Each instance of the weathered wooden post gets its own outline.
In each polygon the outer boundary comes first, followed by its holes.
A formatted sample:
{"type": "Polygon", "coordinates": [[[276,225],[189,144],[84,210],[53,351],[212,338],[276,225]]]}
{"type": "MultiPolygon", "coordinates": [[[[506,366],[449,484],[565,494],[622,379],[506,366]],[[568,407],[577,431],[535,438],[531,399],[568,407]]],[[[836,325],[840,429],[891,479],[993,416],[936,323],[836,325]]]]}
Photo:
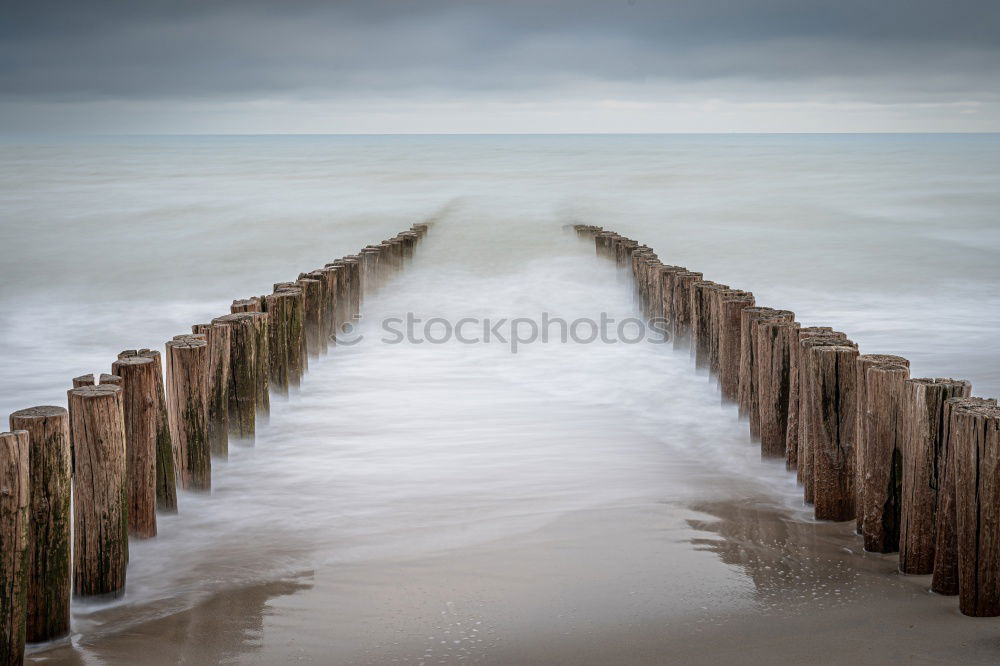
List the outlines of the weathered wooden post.
{"type": "Polygon", "coordinates": [[[864,485],[860,482],[865,472],[862,462],[866,459],[868,442],[870,437],[869,432],[867,385],[866,376],[869,368],[876,365],[898,365],[909,366],[909,361],[903,357],[894,355],[882,354],[861,354],[856,361],[857,385],[858,396],[856,403],[857,407],[856,424],[857,440],[855,462],[855,476],[859,481],[856,485],[857,494],[856,505],[858,509],[856,519],[856,528],[858,535],[863,533],[864,512],[861,508],[865,505],[860,494],[864,485]]]}
{"type": "MultiPolygon", "coordinates": [[[[710,371],[718,377],[720,372],[721,354],[720,345],[723,325],[722,316],[722,301],[753,294],[737,289],[726,289],[724,290],[710,290],[710,317],[709,321],[710,337],[710,371]]],[[[737,338],[737,352],[736,369],[738,374],[738,349],[739,343],[737,338]]]]}
{"type": "Polygon", "coordinates": [[[823,346],[856,346],[844,334],[836,332],[831,334],[801,337],[799,341],[799,390],[800,394],[798,430],[798,476],[803,485],[803,500],[808,504],[814,504],[814,492],[815,452],[812,418],[814,414],[812,400],[814,394],[812,386],[816,374],[809,351],[812,347],[823,346]]]}
{"type": "Polygon", "coordinates": [[[29,433],[23,430],[0,433],[0,542],[3,546],[0,550],[0,648],[0,663],[13,665],[22,664],[25,642],[28,597],[30,521],[29,466],[29,433]]]}
{"type": "Polygon", "coordinates": [[[738,397],[740,366],[741,338],[741,324],[743,310],[754,306],[755,301],[752,293],[736,291],[720,291],[717,316],[717,324],[719,340],[719,355],[718,372],[720,389],[723,401],[735,401],[738,397]]]}
{"type": "MultiPolygon", "coordinates": [[[[800,371],[798,359],[800,354],[800,340],[816,335],[834,333],[831,327],[800,327],[794,331],[789,352],[790,375],[788,417],[786,445],[786,465],[789,470],[799,470],[798,456],[799,444],[800,377],[800,371]]],[[[801,482],[801,474],[798,477],[801,482]]]]}
{"type": "Polygon", "coordinates": [[[231,303],[231,313],[250,312],[262,312],[262,306],[261,299],[257,297],[250,297],[252,298],[235,300],[231,303]]]}
{"type": "Polygon", "coordinates": [[[681,271],[674,273],[672,289],[672,307],[671,332],[674,348],[681,348],[690,343],[692,324],[690,307],[692,286],[703,279],[703,274],[696,271],[681,271]]]}
{"type": "Polygon", "coordinates": [[[156,464],[157,418],[156,369],[152,358],[134,356],[117,359],[112,366],[114,374],[121,377],[123,411],[126,436],[126,463],[128,486],[128,524],[130,536],[137,538],[148,538],[156,535],[156,464]]]}
{"type": "Polygon", "coordinates": [[[855,468],[854,464],[856,379],[855,360],[859,353],[855,346],[818,346],[810,349],[814,371],[811,404],[813,412],[811,417],[814,458],[814,495],[815,517],[822,520],[843,521],[855,518],[855,468]]]}
{"type": "Polygon", "coordinates": [[[692,355],[695,359],[695,367],[699,369],[709,366],[710,303],[711,291],[730,288],[728,286],[707,280],[698,280],[691,283],[690,292],[689,316],[691,321],[691,349],[692,355]]]}
{"type": "Polygon", "coordinates": [[[866,422],[864,458],[860,463],[862,488],[860,493],[863,515],[862,532],[866,551],[885,553],[898,551],[900,520],[903,431],[902,407],[906,380],[909,375],[909,367],[902,365],[877,364],[868,368],[865,374],[866,422]]]}
{"type": "Polygon", "coordinates": [[[257,394],[256,330],[254,324],[254,313],[244,312],[221,316],[213,320],[211,324],[229,327],[229,384],[227,390],[227,418],[230,437],[250,441],[255,437],[256,400],[257,394]]]}
{"type": "MultiPolygon", "coordinates": [[[[27,564],[27,606],[25,638],[27,642],[44,642],[66,635],[70,628],[71,569],[71,492],[72,464],[69,435],[69,417],[66,408],[54,406],[40,406],[14,412],[10,417],[11,431],[27,431],[29,446],[29,526],[27,564]]],[[[2,540],[6,551],[7,535],[5,531],[2,540]]],[[[1,574],[0,580],[8,580],[1,574]]]]}
{"type": "Polygon", "coordinates": [[[74,448],[75,470],[73,488],[74,523],[73,572],[74,595],[80,597],[118,597],[124,592],[128,556],[128,496],[126,450],[121,387],[111,384],[78,387],[68,391],[70,426],[74,448]]]}
{"type": "Polygon", "coordinates": [[[320,349],[321,353],[327,353],[329,347],[333,342],[335,335],[336,309],[336,279],[337,269],[333,267],[325,267],[308,273],[302,274],[302,276],[320,281],[322,294],[321,313],[321,329],[320,334],[321,340],[320,349]]]}
{"type": "Polygon", "coordinates": [[[228,418],[231,354],[231,330],[228,325],[219,323],[211,324],[197,324],[192,327],[193,332],[205,335],[208,346],[208,396],[207,415],[209,448],[213,456],[220,459],[228,459],[229,422],[228,418]]]}
{"type": "Polygon", "coordinates": [[[119,375],[105,373],[101,373],[99,380],[100,384],[105,384],[122,385],[122,379],[119,375]]]}
{"type": "Polygon", "coordinates": [[[270,406],[270,325],[270,315],[265,312],[248,313],[253,317],[253,323],[255,338],[254,358],[255,364],[254,368],[256,393],[255,402],[256,415],[259,421],[265,423],[269,420],[270,406]]]}
{"type": "Polygon", "coordinates": [[[86,374],[72,378],[72,384],[73,388],[77,388],[85,386],[91,386],[96,384],[95,378],[93,374],[86,374]]]}
{"type": "MultiPolygon", "coordinates": [[[[206,341],[195,339],[170,340],[166,343],[167,371],[167,392],[176,460],[182,487],[191,490],[209,490],[211,486],[211,454],[208,439],[207,413],[208,397],[208,345],[206,341]]],[[[249,317],[253,313],[243,313],[249,317]]]]}
{"type": "Polygon", "coordinates": [[[347,308],[348,317],[343,321],[353,320],[358,318],[360,314],[361,291],[360,286],[360,261],[357,255],[344,256],[342,260],[347,268],[346,285],[349,296],[347,308]]]}
{"type": "Polygon", "coordinates": [[[161,357],[158,350],[140,349],[123,351],[118,355],[119,359],[134,357],[142,357],[152,359],[155,368],[156,398],[156,509],[163,513],[177,513],[176,482],[172,437],[171,438],[161,357]]]}
{"type": "Polygon", "coordinates": [[[748,417],[750,433],[753,438],[760,438],[760,426],[759,399],[757,383],[756,356],[756,339],[758,335],[757,329],[762,321],[773,319],[794,321],[794,312],[764,307],[749,307],[741,311],[740,330],[740,351],[737,401],[740,415],[748,417]]]}
{"type": "MultiPolygon", "coordinates": [[[[659,268],[660,279],[661,309],[662,315],[668,322],[672,329],[672,323],[676,316],[674,310],[675,290],[678,280],[677,278],[678,274],[688,272],[686,267],[670,265],[664,265],[659,268]]],[[[689,313],[689,304],[685,304],[685,311],[689,313]]]]}
{"type": "Polygon", "coordinates": [[[953,422],[956,500],[956,523],[960,610],[965,616],[992,617],[1000,615],[1000,406],[961,406],[955,410],[953,422]]]}
{"type": "Polygon", "coordinates": [[[957,544],[956,470],[955,449],[962,440],[961,428],[956,427],[956,413],[962,410],[997,406],[997,400],[989,398],[969,397],[945,399],[942,421],[944,428],[941,439],[943,447],[939,457],[943,465],[939,470],[940,483],[936,519],[935,550],[931,590],[943,595],[959,595],[959,570],[957,544]]]}
{"type": "Polygon", "coordinates": [[[305,331],[307,352],[310,357],[317,357],[320,353],[320,347],[323,341],[322,314],[323,309],[321,288],[322,284],[319,280],[311,279],[300,279],[295,283],[303,290],[305,297],[305,331]]]}
{"type": "Polygon", "coordinates": [[[761,448],[762,456],[786,458],[786,448],[789,418],[792,372],[791,351],[798,338],[799,322],[781,318],[759,320],[754,337],[755,353],[756,388],[760,426],[761,448]]]}
{"type": "Polygon", "coordinates": [[[290,336],[296,306],[298,302],[300,290],[294,291],[280,291],[264,296],[264,309],[270,317],[269,330],[270,334],[269,345],[269,352],[270,386],[277,394],[287,396],[290,382],[290,367],[292,359],[291,341],[290,336]]]}
{"type": "Polygon", "coordinates": [[[286,323],[287,341],[286,345],[289,384],[296,387],[300,385],[302,377],[308,367],[308,357],[305,324],[306,326],[306,300],[304,290],[295,283],[277,283],[274,287],[274,293],[291,293],[295,298],[291,308],[290,315],[286,323]]]}
{"type": "Polygon", "coordinates": [[[968,397],[971,393],[971,384],[963,380],[926,378],[910,379],[905,382],[904,405],[905,438],[903,448],[902,495],[899,553],[900,571],[907,574],[925,575],[933,572],[936,517],[939,490],[941,483],[939,472],[944,465],[940,455],[943,448],[944,422],[944,404],[947,399],[968,397]]]}

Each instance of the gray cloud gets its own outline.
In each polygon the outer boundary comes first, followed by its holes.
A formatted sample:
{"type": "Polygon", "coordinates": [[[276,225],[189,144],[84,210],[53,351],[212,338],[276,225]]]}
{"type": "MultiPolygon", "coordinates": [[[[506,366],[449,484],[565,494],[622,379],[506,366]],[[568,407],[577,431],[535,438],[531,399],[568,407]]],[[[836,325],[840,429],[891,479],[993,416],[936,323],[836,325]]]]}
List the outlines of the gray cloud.
{"type": "Polygon", "coordinates": [[[693,92],[725,82],[724,91],[762,89],[793,85],[820,95],[832,93],[850,99],[928,99],[994,96],[1000,88],[1000,3],[990,0],[849,0],[838,2],[798,0],[703,0],[656,2],[650,0],[454,2],[427,1],[369,2],[254,1],[30,2],[15,1],[0,24],[0,95],[9,100],[73,101],[111,99],[231,99],[280,96],[341,98],[362,95],[407,95],[422,91],[479,94],[627,87],[656,91],[673,83],[693,92]]]}

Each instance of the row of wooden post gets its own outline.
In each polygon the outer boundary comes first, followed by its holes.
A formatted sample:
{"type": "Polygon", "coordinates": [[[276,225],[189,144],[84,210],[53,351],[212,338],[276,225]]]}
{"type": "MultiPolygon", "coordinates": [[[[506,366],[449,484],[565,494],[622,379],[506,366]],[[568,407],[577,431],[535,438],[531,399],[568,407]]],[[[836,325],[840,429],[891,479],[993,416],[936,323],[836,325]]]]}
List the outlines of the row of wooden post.
{"type": "Polygon", "coordinates": [[[908,574],[933,574],[931,588],[939,594],[959,595],[961,612],[975,616],[1000,616],[1000,410],[995,399],[971,397],[970,381],[946,378],[910,378],[909,361],[896,355],[862,354],[846,334],[823,326],[802,326],[791,311],[757,306],[753,294],[705,279],[701,273],[662,263],[652,249],[622,235],[590,225],[575,225],[576,234],[594,242],[597,255],[613,260],[633,280],[637,302],[647,316],[667,319],[675,348],[688,347],[697,367],[707,369],[718,381],[723,400],[736,403],[764,457],[783,458],[802,484],[804,501],[814,507],[816,519],[854,522],[868,552],[899,553],[900,572],[908,574]]]}
{"type": "Polygon", "coordinates": [[[227,458],[230,439],[253,442],[257,423],[268,418],[271,392],[283,396],[299,385],[310,359],[326,353],[346,324],[359,318],[363,299],[381,287],[413,257],[415,246],[429,230],[428,224],[417,224],[392,238],[298,276],[295,281],[275,284],[271,294],[233,301],[230,312],[166,342],[164,357],[152,349],[125,350],[112,364],[110,374],[76,376],[68,393],[68,408],[41,405],[11,414],[11,432],[0,433],[0,642],[0,665],[22,663],[25,642],[47,642],[69,633],[71,596],[115,598],[124,592],[128,559],[128,538],[147,539],[157,534],[156,514],[177,512],[176,484],[190,491],[210,490],[212,460],[227,458]]]}

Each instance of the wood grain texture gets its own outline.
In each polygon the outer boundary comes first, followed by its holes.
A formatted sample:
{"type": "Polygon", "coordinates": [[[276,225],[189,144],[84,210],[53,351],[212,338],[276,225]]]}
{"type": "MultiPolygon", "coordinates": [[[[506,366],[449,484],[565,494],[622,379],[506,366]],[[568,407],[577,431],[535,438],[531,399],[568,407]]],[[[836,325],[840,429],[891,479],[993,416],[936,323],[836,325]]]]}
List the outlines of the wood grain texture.
{"type": "Polygon", "coordinates": [[[71,432],[75,449],[75,472],[73,488],[74,523],[73,572],[74,595],[81,597],[119,597],[124,591],[128,558],[128,495],[126,449],[121,386],[105,384],[72,389],[68,393],[71,432]]]}
{"type": "Polygon", "coordinates": [[[158,406],[156,383],[156,366],[151,358],[134,356],[119,359],[112,364],[113,372],[122,378],[122,397],[126,439],[128,490],[128,507],[129,535],[135,538],[149,538],[156,535],[156,455],[158,406]]]}
{"type": "Polygon", "coordinates": [[[791,389],[791,350],[798,337],[799,323],[778,318],[760,320],[754,331],[756,385],[762,456],[783,458],[787,460],[786,451],[791,389]]]}
{"type": "Polygon", "coordinates": [[[24,652],[26,625],[30,527],[29,496],[29,435],[27,431],[19,431],[0,433],[0,543],[4,544],[0,552],[0,663],[14,665],[22,663],[24,652]]]}
{"type": "Polygon", "coordinates": [[[761,434],[760,413],[760,400],[757,382],[758,375],[757,368],[757,328],[762,321],[771,320],[793,321],[795,316],[792,311],[758,307],[745,308],[741,314],[741,339],[737,401],[740,415],[748,418],[751,437],[759,440],[761,434]]]}
{"type": "Polygon", "coordinates": [[[944,423],[945,401],[951,398],[963,398],[971,395],[971,384],[963,380],[935,378],[919,378],[906,380],[904,392],[904,434],[899,559],[900,571],[907,574],[924,575],[933,573],[938,493],[941,481],[943,438],[947,430],[944,423]]]}
{"type": "Polygon", "coordinates": [[[11,431],[22,430],[28,432],[29,450],[29,547],[28,552],[26,642],[48,641],[68,634],[70,627],[71,565],[71,519],[72,467],[69,436],[69,416],[66,408],[55,406],[40,406],[14,412],[10,417],[11,431]]]}
{"type": "Polygon", "coordinates": [[[810,419],[812,437],[815,517],[820,520],[842,521],[853,519],[855,515],[855,474],[854,457],[856,414],[856,382],[855,359],[859,353],[855,346],[813,346],[809,351],[813,373],[811,384],[812,394],[810,402],[812,413],[810,419]]]}
{"type": "MultiPolygon", "coordinates": [[[[208,440],[207,412],[208,404],[208,342],[200,339],[169,340],[166,344],[167,376],[167,396],[170,415],[171,433],[175,448],[175,460],[182,488],[190,490],[208,491],[211,487],[211,452],[208,440]]],[[[244,313],[249,317],[253,313],[244,313]]]]}
{"type": "Polygon", "coordinates": [[[742,292],[721,291],[718,306],[717,322],[719,339],[718,346],[718,370],[720,391],[724,402],[738,400],[740,372],[740,357],[742,344],[741,335],[741,324],[744,310],[755,306],[753,294],[742,292]]]}

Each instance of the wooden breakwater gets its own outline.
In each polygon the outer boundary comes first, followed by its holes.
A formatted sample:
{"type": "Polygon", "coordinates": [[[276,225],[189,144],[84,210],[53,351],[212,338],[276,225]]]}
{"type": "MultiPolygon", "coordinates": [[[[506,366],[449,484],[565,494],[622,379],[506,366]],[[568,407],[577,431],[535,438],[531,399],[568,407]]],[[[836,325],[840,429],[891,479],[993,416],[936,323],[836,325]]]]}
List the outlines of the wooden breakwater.
{"type": "Polygon", "coordinates": [[[706,368],[718,381],[723,400],[736,403],[764,457],[783,458],[802,484],[804,502],[813,507],[817,520],[852,521],[868,552],[899,553],[899,570],[905,574],[932,574],[931,589],[940,594],[959,595],[961,613],[974,616],[1000,616],[1000,410],[995,399],[971,397],[971,382],[948,378],[910,378],[909,361],[896,355],[861,353],[857,344],[831,326],[802,326],[792,311],[758,305],[752,293],[704,279],[702,273],[663,263],[652,248],[614,232],[590,225],[573,225],[578,237],[593,241],[597,255],[613,261],[632,282],[637,303],[645,316],[667,318],[675,347],[688,348],[697,368],[706,368]]]}
{"type": "Polygon", "coordinates": [[[164,354],[152,349],[125,350],[110,364],[112,372],[72,378],[66,406],[40,406],[17,411],[10,416],[11,431],[0,436],[0,666],[22,663],[25,643],[50,641],[69,634],[71,598],[115,598],[125,593],[129,540],[156,537],[156,514],[178,512],[177,485],[192,491],[210,491],[213,462],[227,458],[230,439],[253,443],[257,424],[268,419],[271,393],[285,395],[301,381],[310,361],[324,354],[360,315],[364,299],[377,291],[408,264],[430,225],[418,224],[392,238],[298,275],[297,280],[276,283],[272,293],[233,301],[229,312],[166,341],[164,354]]]}

